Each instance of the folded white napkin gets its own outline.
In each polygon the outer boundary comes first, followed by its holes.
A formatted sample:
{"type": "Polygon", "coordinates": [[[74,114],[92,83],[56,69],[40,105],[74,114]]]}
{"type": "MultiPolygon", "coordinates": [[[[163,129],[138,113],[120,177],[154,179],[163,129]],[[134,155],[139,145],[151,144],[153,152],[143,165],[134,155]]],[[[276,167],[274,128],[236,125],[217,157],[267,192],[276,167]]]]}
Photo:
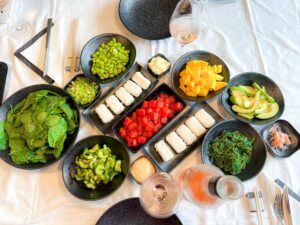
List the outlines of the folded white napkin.
{"type": "MultiPolygon", "coordinates": [[[[64,66],[64,40],[65,38],[64,19],[65,18],[61,17],[53,21],[55,22],[51,32],[51,43],[49,51],[49,76],[55,81],[58,86],[63,87],[64,83],[65,83],[64,78],[65,71],[64,66]]],[[[35,65],[42,70],[44,69],[45,50],[46,40],[46,35],[41,36],[35,43],[21,53],[25,56],[25,57],[35,65]]]]}

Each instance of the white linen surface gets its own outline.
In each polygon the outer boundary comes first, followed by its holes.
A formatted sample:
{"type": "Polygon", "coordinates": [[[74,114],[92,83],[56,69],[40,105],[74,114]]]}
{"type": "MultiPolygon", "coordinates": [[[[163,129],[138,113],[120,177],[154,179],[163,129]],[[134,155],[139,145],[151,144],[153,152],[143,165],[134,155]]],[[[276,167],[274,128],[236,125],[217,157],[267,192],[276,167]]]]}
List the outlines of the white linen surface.
{"type": "MultiPolygon", "coordinates": [[[[300,48],[299,1],[291,0],[280,1],[272,0],[242,0],[232,4],[212,4],[200,13],[199,21],[203,32],[195,42],[185,47],[184,52],[197,49],[207,50],[218,55],[227,63],[232,77],[237,74],[249,71],[254,71],[264,73],[280,85],[285,97],[286,107],[283,118],[289,120],[300,132],[300,77],[300,48]]],[[[112,205],[123,199],[139,195],[139,187],[129,175],[121,188],[111,196],[100,201],[90,202],[80,200],[72,196],[65,187],[61,175],[62,160],[47,168],[35,171],[25,171],[13,168],[0,159],[0,225],[44,225],[61,224],[68,225],[95,224],[99,217],[112,205]]],[[[72,40],[70,34],[72,29],[71,20],[78,16],[81,20],[79,41],[81,49],[88,40],[98,34],[106,32],[113,32],[123,34],[133,41],[137,49],[137,56],[136,61],[144,65],[150,57],[159,52],[174,60],[178,46],[172,38],[158,41],[152,41],[144,40],[132,34],[124,28],[118,16],[118,0],[66,0],[58,2],[57,18],[63,16],[64,20],[63,55],[64,62],[71,53],[71,43],[64,40],[72,40]]],[[[180,204],[177,214],[185,225],[248,225],[257,224],[256,215],[248,212],[246,202],[244,198],[238,201],[230,202],[215,210],[209,210],[199,209],[184,200],[180,204]]],[[[6,25],[0,25],[0,61],[5,61],[9,66],[9,73],[4,98],[5,99],[16,91],[26,86],[45,82],[16,58],[12,54],[25,42],[17,42],[9,38],[6,33],[6,25]]],[[[300,152],[287,159],[275,159],[268,154],[264,172],[271,180],[279,178],[288,184],[296,192],[300,194],[299,166],[300,152]]],[[[15,0],[15,6],[12,14],[15,19],[24,19],[30,21],[36,33],[45,27],[50,4],[48,0],[15,0]]],[[[180,170],[201,162],[199,148],[171,173],[175,174],[180,170]]],[[[83,119],[80,128],[78,140],[88,136],[101,133],[83,119]]],[[[225,117],[230,118],[225,112],[217,98],[209,102],[213,107],[225,117]]],[[[245,190],[251,190],[254,185],[261,188],[260,176],[245,183],[245,190]]],[[[276,224],[272,215],[263,214],[264,224],[276,224]]],[[[299,212],[295,217],[294,224],[299,224],[300,218],[299,212]]],[[[142,153],[131,155],[132,161],[142,153]]],[[[169,83],[169,75],[163,79],[169,83]]]]}

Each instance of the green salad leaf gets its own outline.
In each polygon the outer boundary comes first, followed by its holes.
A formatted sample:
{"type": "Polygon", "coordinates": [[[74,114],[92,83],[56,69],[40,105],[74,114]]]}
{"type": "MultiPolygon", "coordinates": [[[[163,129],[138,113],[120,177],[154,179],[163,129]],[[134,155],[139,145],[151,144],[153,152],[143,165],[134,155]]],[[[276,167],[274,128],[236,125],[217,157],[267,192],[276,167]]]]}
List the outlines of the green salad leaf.
{"type": "MultiPolygon", "coordinates": [[[[8,113],[4,126],[8,139],[8,143],[10,150],[10,155],[13,162],[17,164],[34,163],[40,162],[45,164],[47,160],[47,155],[52,155],[56,158],[59,158],[64,146],[67,135],[73,133],[78,125],[77,122],[77,115],[76,111],[72,109],[66,101],[66,98],[60,96],[55,93],[48,90],[42,90],[31,93],[23,100],[11,109],[8,113]]],[[[0,146],[3,135],[1,131],[1,124],[0,127],[0,146]]]]}
{"type": "Polygon", "coordinates": [[[224,130],[221,135],[214,139],[209,149],[209,156],[212,163],[224,171],[230,174],[235,175],[240,173],[244,168],[245,170],[246,164],[250,162],[253,149],[253,144],[255,140],[254,136],[251,140],[247,137],[243,135],[238,131],[229,132],[224,130]]]}
{"type": "Polygon", "coordinates": [[[8,146],[8,137],[5,131],[5,122],[3,121],[4,122],[0,122],[0,150],[3,150],[7,148],[8,146]]]}

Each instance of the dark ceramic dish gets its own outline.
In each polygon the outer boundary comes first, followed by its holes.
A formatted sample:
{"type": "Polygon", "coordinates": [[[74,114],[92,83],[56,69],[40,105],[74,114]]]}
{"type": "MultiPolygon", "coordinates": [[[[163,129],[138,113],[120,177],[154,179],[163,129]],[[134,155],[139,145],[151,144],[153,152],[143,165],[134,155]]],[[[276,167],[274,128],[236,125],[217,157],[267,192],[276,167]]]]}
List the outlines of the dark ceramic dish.
{"type": "Polygon", "coordinates": [[[0,106],[1,106],[3,98],[5,87],[6,80],[8,68],[6,63],[0,62],[0,81],[1,79],[0,86],[0,106]]]}
{"type": "Polygon", "coordinates": [[[92,136],[84,139],[75,144],[72,148],[69,154],[64,158],[62,173],[64,182],[69,192],[73,195],[81,199],[86,200],[97,200],[102,199],[110,195],[116,191],[120,187],[124,181],[127,175],[129,170],[130,160],[129,155],[127,151],[118,140],[112,137],[108,136],[92,136]],[[115,176],[113,180],[107,184],[101,184],[94,190],[87,188],[83,182],[79,182],[75,180],[72,176],[75,172],[76,167],[75,162],[76,156],[80,156],[86,147],[91,148],[98,143],[101,148],[105,144],[112,150],[112,154],[116,155],[117,159],[121,159],[122,161],[121,165],[122,169],[122,172],[115,176]]]}
{"type": "Polygon", "coordinates": [[[147,63],[147,67],[150,73],[154,76],[160,78],[167,74],[170,70],[171,68],[171,64],[170,65],[170,66],[167,70],[160,74],[155,74],[150,68],[148,64],[152,59],[159,56],[163,58],[170,63],[172,62],[169,61],[167,57],[166,57],[162,54],[157,54],[155,55],[151,58],[149,59],[147,63]]]}
{"type": "Polygon", "coordinates": [[[158,81],[156,78],[149,74],[147,70],[146,70],[138,64],[136,62],[123,80],[118,81],[111,86],[110,89],[105,92],[100,99],[99,99],[93,104],[84,111],[83,110],[83,115],[102,132],[106,134],[107,133],[109,133],[112,129],[113,124],[114,124],[125,114],[139,102],[154,88],[158,81]],[[124,111],[120,114],[118,115],[114,115],[114,119],[109,123],[104,124],[99,117],[95,111],[95,109],[99,104],[104,103],[106,98],[114,94],[119,88],[123,86],[126,81],[132,78],[132,77],[137,71],[141,71],[143,75],[151,81],[151,84],[147,90],[143,90],[142,94],[137,98],[133,97],[135,98],[135,102],[129,106],[124,106],[126,107],[124,111]]]}
{"type": "Polygon", "coordinates": [[[171,217],[164,219],[159,219],[152,217],[145,212],[140,204],[139,198],[131,198],[120,201],[107,210],[100,218],[95,225],[117,225],[115,224],[122,225],[182,225],[181,221],[180,221],[176,215],[172,215],[171,217]]]}
{"type": "Polygon", "coordinates": [[[222,95],[222,103],[226,111],[233,117],[241,121],[255,125],[262,125],[270,123],[280,118],[284,111],[285,104],[284,103],[284,98],[282,93],[279,87],[273,80],[266,76],[261,74],[252,72],[249,72],[238,75],[231,79],[224,91],[222,95]],[[254,118],[250,120],[240,116],[231,109],[232,104],[229,99],[230,97],[230,87],[238,85],[247,85],[252,86],[253,81],[254,82],[261,86],[265,86],[266,90],[269,95],[275,99],[279,106],[279,112],[273,117],[265,120],[261,119],[254,118]]]}
{"type": "Polygon", "coordinates": [[[274,157],[279,158],[284,158],[289,157],[295,153],[300,149],[300,135],[299,133],[288,121],[284,120],[278,120],[273,123],[266,126],[261,130],[261,134],[266,144],[268,150],[274,157]],[[291,141],[291,145],[287,146],[287,149],[283,150],[276,149],[272,147],[269,141],[270,139],[268,132],[269,128],[271,128],[274,124],[278,124],[282,131],[288,135],[291,141]]]}
{"type": "Polygon", "coordinates": [[[85,76],[86,76],[95,82],[105,84],[103,83],[108,83],[114,81],[119,78],[126,74],[133,64],[135,60],[136,54],[136,50],[134,44],[127,38],[121,35],[117,34],[110,33],[107,33],[96,36],[89,41],[87,43],[84,47],[81,53],[80,59],[81,67],[85,76]],[[125,48],[126,49],[130,51],[129,56],[129,60],[126,66],[126,70],[122,72],[116,76],[112,78],[103,79],[103,80],[97,75],[92,74],[91,70],[92,64],[91,57],[94,52],[98,49],[100,44],[109,42],[112,38],[116,38],[116,40],[120,42],[125,48]]]}
{"type": "Polygon", "coordinates": [[[165,38],[170,37],[169,24],[172,14],[179,0],[121,0],[119,4],[119,16],[122,22],[127,29],[134,34],[142,38],[152,40],[164,39],[165,38]]]}
{"type": "Polygon", "coordinates": [[[164,129],[169,124],[173,123],[178,117],[180,115],[186,111],[186,104],[183,99],[182,99],[167,85],[163,83],[163,84],[160,85],[147,96],[144,100],[138,104],[133,107],[132,109],[122,116],[122,117],[113,127],[113,131],[115,134],[120,140],[125,147],[130,151],[134,153],[136,153],[138,150],[143,148],[149,141],[157,136],[161,135],[160,134],[164,129]],[[164,93],[169,95],[173,95],[177,101],[181,102],[184,106],[184,107],[181,112],[176,113],[173,118],[170,119],[164,127],[163,127],[155,134],[149,139],[148,139],[146,143],[138,147],[132,148],[134,147],[129,147],[126,142],[119,134],[119,129],[124,126],[123,125],[123,121],[125,117],[130,116],[139,108],[143,107],[142,106],[143,101],[146,101],[153,100],[151,99],[155,99],[162,93],[164,93]]]}
{"type": "Polygon", "coordinates": [[[262,138],[256,130],[248,124],[235,120],[231,120],[229,121],[225,121],[218,124],[213,127],[206,135],[203,141],[202,146],[202,150],[201,154],[203,162],[207,164],[212,164],[209,158],[209,149],[211,144],[213,140],[221,134],[224,130],[232,132],[233,131],[238,131],[242,134],[246,136],[250,139],[255,137],[255,141],[253,146],[253,150],[250,162],[246,166],[246,168],[236,175],[241,181],[246,181],[255,177],[263,169],[266,159],[266,147],[264,142],[262,138]]]}
{"type": "MultiPolygon", "coordinates": [[[[91,102],[84,105],[82,105],[78,104],[79,108],[85,109],[89,107],[92,104],[100,97],[101,93],[101,86],[100,84],[96,84],[99,86],[98,92],[93,101],[91,101],[91,102]]],[[[74,81],[79,77],[85,77],[84,74],[79,74],[75,76],[67,83],[67,84],[64,88],[64,89],[66,92],[70,84],[74,81]]]]}
{"type": "Polygon", "coordinates": [[[158,136],[146,145],[143,149],[146,154],[151,158],[160,169],[165,172],[169,172],[172,170],[181,162],[195,150],[201,146],[204,136],[204,135],[200,137],[191,145],[186,148],[183,152],[179,153],[173,152],[175,153],[175,157],[167,162],[163,161],[153,146],[159,141],[165,139],[168,134],[175,130],[179,126],[184,123],[187,119],[195,114],[199,109],[203,109],[210,115],[215,119],[216,123],[218,123],[224,120],[218,113],[205,102],[201,102],[193,105],[188,111],[166,129],[158,136]]]}
{"type": "Polygon", "coordinates": [[[7,163],[12,166],[17,168],[30,170],[35,169],[39,169],[47,166],[57,161],[63,157],[69,149],[74,143],[77,137],[78,132],[80,124],[80,113],[77,105],[73,99],[68,93],[61,89],[55,86],[49,85],[41,84],[39,85],[35,85],[29,86],[20,90],[16,92],[7,99],[0,108],[0,121],[5,121],[8,111],[13,107],[24,99],[31,93],[36,91],[45,90],[49,90],[61,96],[69,98],[67,100],[72,109],[74,109],[77,113],[78,126],[73,133],[68,135],[65,141],[63,150],[59,158],[57,159],[52,155],[47,155],[47,163],[34,163],[18,165],[13,162],[9,154],[11,150],[8,148],[5,150],[0,151],[0,157],[7,163]]]}
{"type": "Polygon", "coordinates": [[[206,97],[198,96],[196,97],[188,96],[179,88],[180,84],[179,80],[180,72],[185,69],[186,65],[187,62],[191,60],[202,60],[207,62],[211,65],[222,65],[222,73],[219,74],[225,78],[221,81],[229,82],[230,76],[229,70],[227,66],[224,61],[217,56],[211,53],[203,51],[197,51],[192,51],[187,53],[179,58],[173,67],[172,72],[171,70],[172,78],[172,83],[173,87],[180,96],[186,100],[191,101],[203,101],[208,100],[218,95],[223,92],[224,88],[221,89],[217,91],[210,91],[206,97]]]}

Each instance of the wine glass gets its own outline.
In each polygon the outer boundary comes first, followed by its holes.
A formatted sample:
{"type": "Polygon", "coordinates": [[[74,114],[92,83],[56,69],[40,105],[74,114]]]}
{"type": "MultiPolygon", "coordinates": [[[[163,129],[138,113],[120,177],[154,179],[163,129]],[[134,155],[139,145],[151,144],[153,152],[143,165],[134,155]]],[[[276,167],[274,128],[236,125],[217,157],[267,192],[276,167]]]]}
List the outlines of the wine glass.
{"type": "Polygon", "coordinates": [[[13,6],[14,4],[13,0],[0,0],[0,23],[6,23],[7,21],[9,22],[8,31],[9,36],[14,39],[18,40],[22,40],[28,38],[28,36],[30,36],[32,29],[31,25],[26,21],[22,20],[14,21],[11,17],[8,12],[5,11],[5,8],[10,2],[13,6]]]}
{"type": "Polygon", "coordinates": [[[170,32],[175,41],[181,45],[181,50],[182,52],[184,46],[192,42],[198,37],[199,33],[199,25],[197,11],[197,2],[194,0],[180,0],[177,4],[177,5],[174,11],[170,20],[169,26],[170,32]]]}

